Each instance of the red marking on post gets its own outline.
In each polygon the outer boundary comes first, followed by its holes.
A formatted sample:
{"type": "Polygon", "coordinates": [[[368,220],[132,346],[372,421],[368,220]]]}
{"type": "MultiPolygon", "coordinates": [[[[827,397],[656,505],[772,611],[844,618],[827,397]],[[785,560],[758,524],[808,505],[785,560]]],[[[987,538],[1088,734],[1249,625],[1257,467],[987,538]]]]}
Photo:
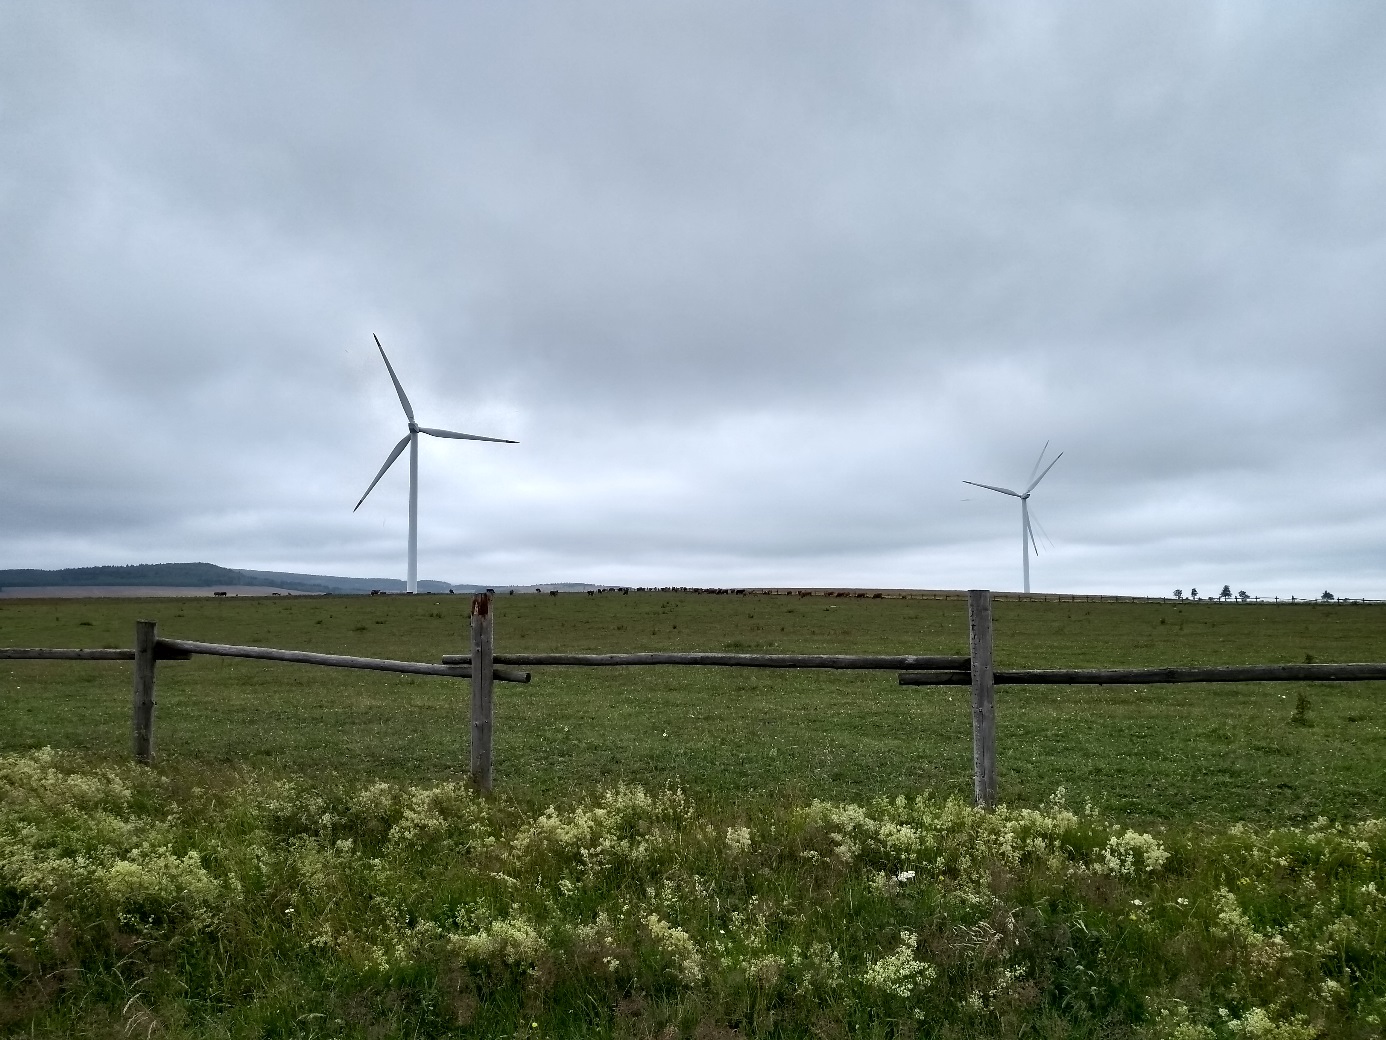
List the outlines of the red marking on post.
{"type": "Polygon", "coordinates": [[[489,606],[490,598],[489,594],[483,593],[474,595],[471,608],[471,616],[487,616],[489,613],[489,606]]]}

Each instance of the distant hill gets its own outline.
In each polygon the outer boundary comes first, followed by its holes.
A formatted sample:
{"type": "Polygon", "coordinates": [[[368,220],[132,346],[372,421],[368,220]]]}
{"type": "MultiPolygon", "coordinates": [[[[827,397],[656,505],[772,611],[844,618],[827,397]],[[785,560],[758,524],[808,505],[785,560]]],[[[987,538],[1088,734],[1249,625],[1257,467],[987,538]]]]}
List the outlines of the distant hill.
{"type": "Polygon", "coordinates": [[[54,570],[22,569],[0,570],[0,587],[95,586],[145,586],[200,587],[249,584],[240,572],[205,563],[173,563],[73,568],[54,570]]]}
{"type": "MultiPolygon", "coordinates": [[[[299,592],[326,594],[366,594],[375,589],[403,593],[406,583],[398,579],[365,579],[281,572],[236,570],[199,562],[72,568],[53,570],[25,569],[0,570],[0,588],[84,586],[124,586],[201,588],[217,586],[264,586],[299,592]]],[[[420,581],[420,590],[430,592],[471,591],[472,587],[452,586],[446,582],[420,581]]]]}
{"type": "MultiPolygon", "coordinates": [[[[359,578],[287,572],[230,569],[207,563],[198,562],[86,567],[54,570],[24,569],[0,570],[0,588],[23,588],[81,586],[124,586],[190,588],[233,586],[262,586],[297,592],[325,594],[367,594],[374,590],[403,594],[407,584],[398,578],[359,578]]],[[[425,593],[469,593],[483,590],[484,586],[452,584],[434,580],[419,580],[418,589],[425,593]]],[[[576,591],[596,587],[579,583],[544,584],[542,588],[576,591]]],[[[538,586],[514,586],[519,590],[538,586]]]]}

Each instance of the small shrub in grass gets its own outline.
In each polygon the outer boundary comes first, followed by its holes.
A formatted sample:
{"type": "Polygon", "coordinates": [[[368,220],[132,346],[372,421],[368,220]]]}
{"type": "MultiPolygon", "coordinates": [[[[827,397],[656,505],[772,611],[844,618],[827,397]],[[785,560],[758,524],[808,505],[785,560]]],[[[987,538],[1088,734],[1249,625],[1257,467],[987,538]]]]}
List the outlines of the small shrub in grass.
{"type": "Polygon", "coordinates": [[[1307,828],[1141,831],[1065,805],[1061,794],[1044,806],[981,812],[959,802],[919,798],[759,806],[752,815],[702,809],[680,791],[621,786],[535,813],[452,782],[420,787],[242,780],[214,791],[177,786],[150,769],[85,769],[81,761],[46,751],[0,759],[0,1025],[32,1035],[512,1035],[891,1036],[1138,1035],[1154,1040],[1289,1040],[1377,1035],[1386,1006],[1386,823],[1319,821],[1307,828]]]}

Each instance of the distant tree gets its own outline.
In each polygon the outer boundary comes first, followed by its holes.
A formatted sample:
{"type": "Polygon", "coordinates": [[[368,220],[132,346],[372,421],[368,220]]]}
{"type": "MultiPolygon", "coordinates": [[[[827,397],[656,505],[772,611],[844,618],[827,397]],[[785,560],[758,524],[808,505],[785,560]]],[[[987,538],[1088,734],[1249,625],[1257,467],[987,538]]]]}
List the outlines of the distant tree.
{"type": "Polygon", "coordinates": [[[1173,592],[1173,597],[1177,600],[1183,600],[1183,589],[1174,589],[1173,592]]]}
{"type": "Polygon", "coordinates": [[[1230,600],[1233,595],[1229,585],[1224,584],[1218,598],[1224,600],[1230,600]]]}
{"type": "Polygon", "coordinates": [[[1335,599],[1334,595],[1326,589],[1319,598],[1325,602],[1330,602],[1335,599]]]}
{"type": "Polygon", "coordinates": [[[1198,590],[1195,588],[1191,588],[1190,593],[1190,598],[1196,601],[1199,597],[1198,590]]]}
{"type": "Polygon", "coordinates": [[[1245,590],[1240,590],[1237,595],[1237,599],[1243,603],[1247,602],[1251,598],[1245,590]]]}

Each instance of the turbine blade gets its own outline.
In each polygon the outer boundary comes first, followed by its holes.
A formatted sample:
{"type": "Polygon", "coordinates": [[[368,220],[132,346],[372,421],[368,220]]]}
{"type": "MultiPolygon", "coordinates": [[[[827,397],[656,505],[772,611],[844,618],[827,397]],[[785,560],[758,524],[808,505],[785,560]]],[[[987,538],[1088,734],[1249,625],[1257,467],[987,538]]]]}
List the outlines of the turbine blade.
{"type": "Polygon", "coordinates": [[[1048,447],[1049,441],[1046,442],[1041,452],[1039,457],[1033,467],[1028,479],[1033,479],[1041,464],[1048,447]]]}
{"type": "Polygon", "coordinates": [[[1014,497],[1021,497],[1019,493],[1005,488],[968,481],[963,481],[963,483],[991,490],[1014,497]]]}
{"type": "Polygon", "coordinates": [[[393,463],[408,445],[412,435],[406,435],[394,448],[385,462],[352,511],[355,512],[393,463]]]}
{"type": "Polygon", "coordinates": [[[1060,452],[1040,474],[1038,477],[1033,480],[1026,490],[1026,494],[1032,491],[1062,456],[1064,452],[1060,452]]]}
{"type": "Polygon", "coordinates": [[[377,336],[373,334],[375,341],[387,368],[405,413],[410,422],[415,421],[415,416],[408,398],[389,361],[377,336]]]}
{"type": "Polygon", "coordinates": [[[513,444],[519,442],[512,440],[476,435],[431,428],[419,427],[419,432],[437,437],[513,444]]]}
{"type": "Polygon", "coordinates": [[[1031,522],[1041,535],[1045,538],[1047,547],[1054,551],[1055,545],[1038,517],[1032,504],[1028,511],[1029,518],[1031,522]]]}
{"type": "Polygon", "coordinates": [[[1040,554],[1038,548],[1035,538],[1033,528],[1030,523],[1030,519],[1027,514],[1026,521],[1026,529],[1029,536],[1030,542],[1036,557],[1040,554]]]}

